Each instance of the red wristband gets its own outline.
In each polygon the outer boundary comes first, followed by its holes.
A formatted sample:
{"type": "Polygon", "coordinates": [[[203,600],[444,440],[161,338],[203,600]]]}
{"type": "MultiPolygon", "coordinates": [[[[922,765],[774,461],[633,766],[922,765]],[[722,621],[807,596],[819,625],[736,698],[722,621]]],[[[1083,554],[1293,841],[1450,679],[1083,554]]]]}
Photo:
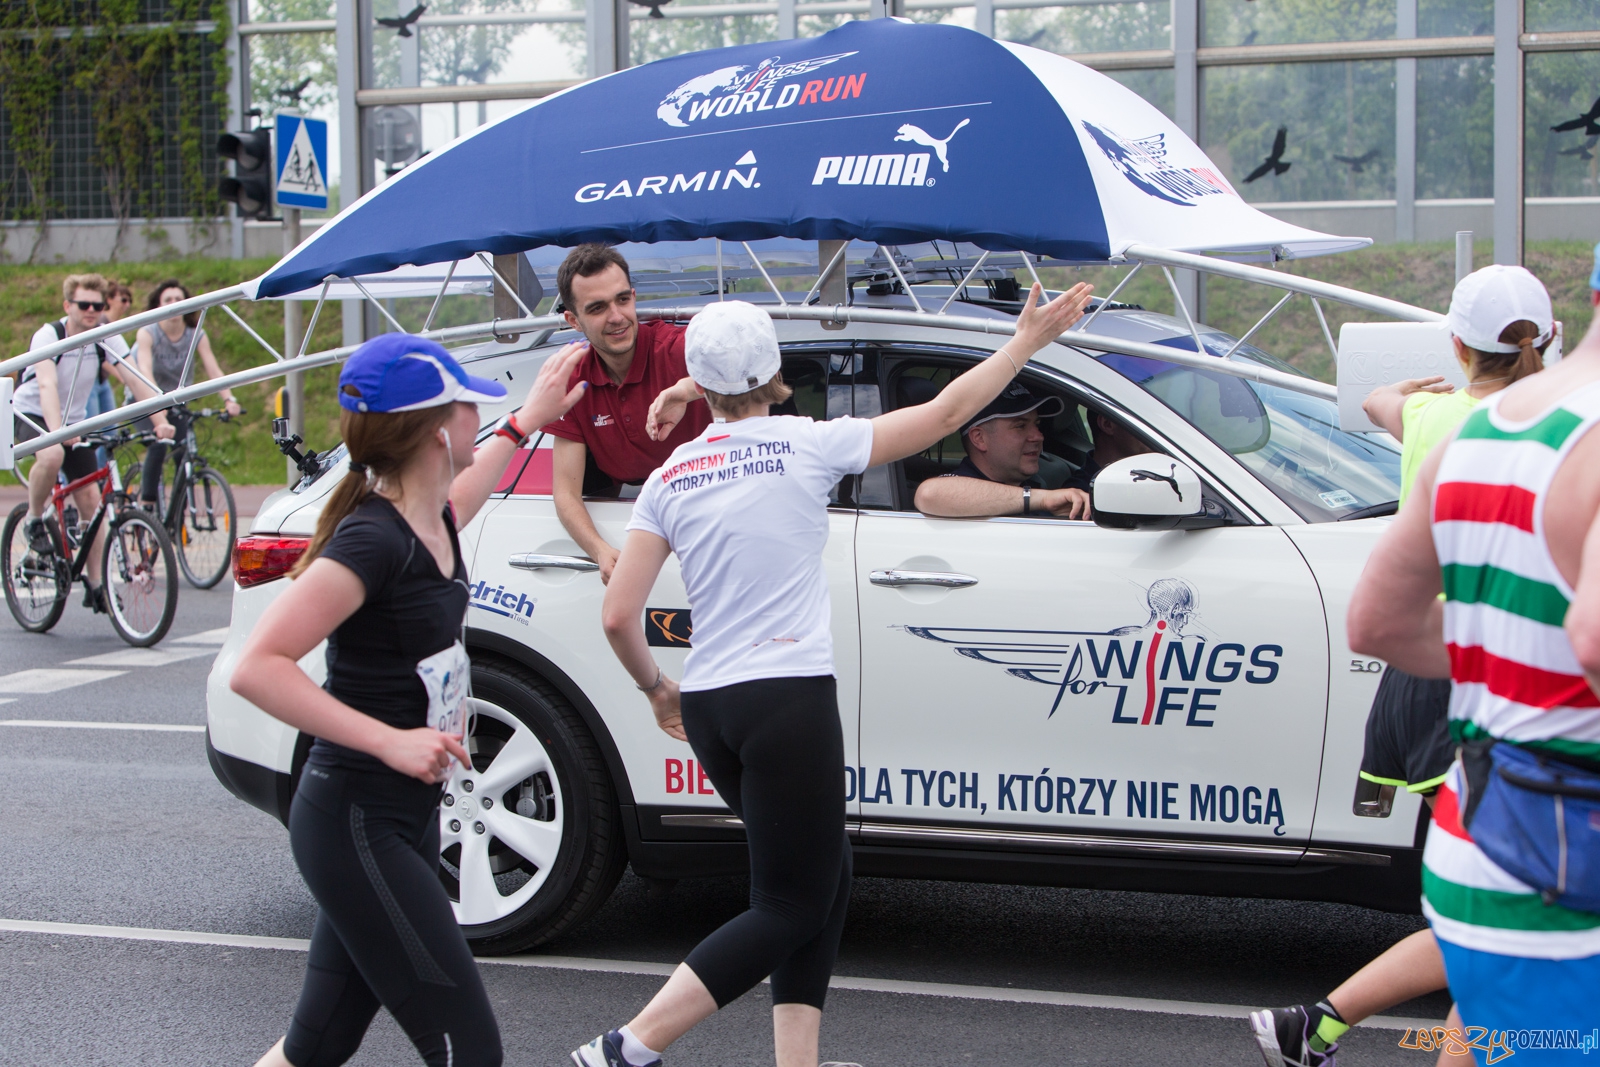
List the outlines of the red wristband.
{"type": "Polygon", "coordinates": [[[511,412],[505,416],[505,420],[518,439],[525,441],[528,435],[523,432],[515,417],[515,413],[511,412]]]}

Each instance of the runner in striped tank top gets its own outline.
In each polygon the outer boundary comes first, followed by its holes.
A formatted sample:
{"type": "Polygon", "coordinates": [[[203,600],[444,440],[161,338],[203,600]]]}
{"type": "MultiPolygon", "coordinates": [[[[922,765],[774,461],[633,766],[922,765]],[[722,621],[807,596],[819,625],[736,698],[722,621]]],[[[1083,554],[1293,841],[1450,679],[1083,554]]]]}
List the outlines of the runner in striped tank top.
{"type": "MultiPolygon", "coordinates": [[[[1600,330],[1594,329],[1565,361],[1493,397],[1466,419],[1453,440],[1425,463],[1408,504],[1373,554],[1352,601],[1349,622],[1351,649],[1386,656],[1393,665],[1416,675],[1452,677],[1451,729],[1458,742],[1492,738],[1600,768],[1600,565],[1583,553],[1587,542],[1600,549],[1600,434],[1589,433],[1600,421],[1600,330]]],[[[1424,856],[1424,909],[1443,953],[1450,985],[1470,1037],[1484,1027],[1474,1053],[1482,1064],[1516,1051],[1518,1064],[1580,1062],[1585,1035],[1600,1041],[1600,915],[1549,903],[1479,850],[1462,821],[1463,767],[1458,759],[1438,792],[1424,856]]],[[[1600,832],[1572,848],[1600,848],[1600,832]]]]}

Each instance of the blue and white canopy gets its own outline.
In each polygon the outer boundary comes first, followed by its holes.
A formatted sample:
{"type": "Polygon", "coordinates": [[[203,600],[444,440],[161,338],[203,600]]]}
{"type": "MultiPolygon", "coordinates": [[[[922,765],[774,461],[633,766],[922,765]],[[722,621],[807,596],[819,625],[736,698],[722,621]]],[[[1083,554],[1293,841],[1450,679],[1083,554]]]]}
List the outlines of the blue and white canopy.
{"type": "Polygon", "coordinates": [[[1104,261],[1136,243],[1185,252],[1303,256],[1361,248],[1366,239],[1329,236],[1282,222],[1249,207],[1200,149],[1167,117],[1118,82],[1063,57],[955,27],[881,19],[851,22],[818,38],[756,44],[683,55],[619,72],[537,102],[438,150],[350,207],[254,284],[254,298],[281,296],[339,277],[553,245],[694,240],[856,239],[889,246],[939,239],[1081,261],[1104,261]]]}

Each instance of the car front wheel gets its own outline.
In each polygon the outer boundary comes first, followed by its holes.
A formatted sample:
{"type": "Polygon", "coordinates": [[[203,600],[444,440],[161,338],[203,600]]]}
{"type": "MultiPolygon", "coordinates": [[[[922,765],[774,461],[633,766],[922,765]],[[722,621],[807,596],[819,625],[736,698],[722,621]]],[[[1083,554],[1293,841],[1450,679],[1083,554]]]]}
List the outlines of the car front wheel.
{"type": "Polygon", "coordinates": [[[554,939],[588,918],[610,895],[627,860],[614,789],[601,753],[577,711],[545,681],[521,666],[494,659],[474,663],[471,732],[468,745],[474,769],[455,768],[440,807],[441,852],[440,875],[473,951],[487,955],[521,952],[554,939]]]}

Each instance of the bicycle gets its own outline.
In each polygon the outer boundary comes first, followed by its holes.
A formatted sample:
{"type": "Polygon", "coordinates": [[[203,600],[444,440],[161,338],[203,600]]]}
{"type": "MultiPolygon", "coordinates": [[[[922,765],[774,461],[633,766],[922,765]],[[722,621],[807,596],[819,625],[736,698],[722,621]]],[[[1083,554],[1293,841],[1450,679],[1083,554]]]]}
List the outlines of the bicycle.
{"type": "MultiPolygon", "coordinates": [[[[205,408],[193,413],[180,403],[166,412],[177,432],[171,444],[174,475],[170,493],[164,481],[158,488],[157,514],[176,550],[178,563],[186,580],[195,588],[206,589],[216,586],[229,571],[237,533],[235,500],[229,482],[200,455],[195,427],[200,421],[213,418],[226,424],[235,416],[205,408]]],[[[130,499],[137,499],[143,469],[137,464],[130,469],[127,489],[130,499]]],[[[148,446],[159,441],[153,433],[146,432],[135,438],[148,446]]]]}
{"type": "Polygon", "coordinates": [[[178,585],[173,546],[164,527],[151,515],[130,502],[116,463],[115,450],[133,439],[125,432],[84,435],[77,448],[107,446],[111,462],[89,475],[53,489],[43,528],[49,542],[48,551],[35,551],[26,533],[27,504],[18,504],[9,514],[0,533],[0,563],[7,607],[25,631],[43,633],[59,622],[73,583],[82,577],[101,524],[109,524],[101,553],[103,606],[120,638],[136,647],[149,647],[164,638],[177,611],[178,585]],[[66,521],[70,494],[92,483],[99,486],[102,501],[87,523],[66,521]]]}

